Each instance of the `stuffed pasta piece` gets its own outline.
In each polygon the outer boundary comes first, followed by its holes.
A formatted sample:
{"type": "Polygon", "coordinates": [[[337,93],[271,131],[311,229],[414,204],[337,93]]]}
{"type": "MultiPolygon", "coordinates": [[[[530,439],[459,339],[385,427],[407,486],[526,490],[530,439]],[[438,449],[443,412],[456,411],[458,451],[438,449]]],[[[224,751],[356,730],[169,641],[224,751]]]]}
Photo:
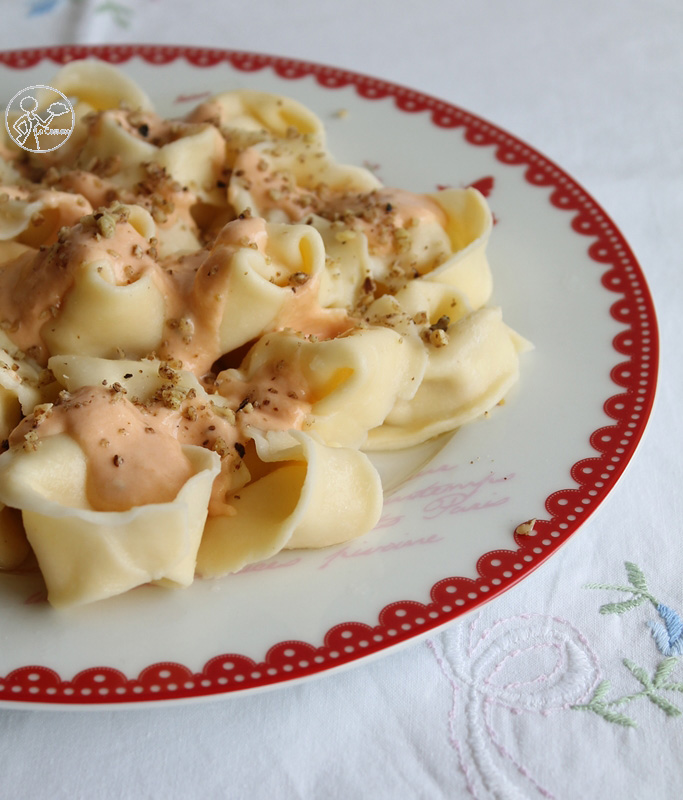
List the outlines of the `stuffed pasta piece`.
{"type": "Polygon", "coordinates": [[[39,404],[11,433],[8,450],[0,456],[0,501],[9,507],[21,510],[25,531],[47,585],[49,602],[58,608],[107,598],[148,582],[187,586],[194,578],[196,555],[206,517],[213,482],[221,467],[218,455],[207,448],[181,444],[158,420],[129,400],[119,386],[98,385],[62,393],[55,403],[39,404]]]}

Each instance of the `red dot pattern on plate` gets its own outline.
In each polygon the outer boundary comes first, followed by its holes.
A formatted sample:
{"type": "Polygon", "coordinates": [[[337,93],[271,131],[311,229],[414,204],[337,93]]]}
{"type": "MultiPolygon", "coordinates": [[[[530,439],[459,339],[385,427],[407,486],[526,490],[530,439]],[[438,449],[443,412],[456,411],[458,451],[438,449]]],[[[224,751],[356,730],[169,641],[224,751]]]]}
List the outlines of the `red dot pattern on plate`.
{"type": "Polygon", "coordinates": [[[466,141],[474,146],[493,148],[497,161],[510,166],[526,166],[525,177],[530,185],[553,188],[549,201],[557,209],[571,213],[570,224],[575,233],[585,236],[587,251],[600,273],[603,287],[616,295],[610,314],[625,327],[613,340],[614,351],[624,359],[611,370],[611,379],[619,391],[604,403],[605,412],[615,422],[592,433],[589,443],[597,454],[572,465],[571,477],[579,487],[554,492],[546,501],[547,519],[537,520],[530,535],[511,534],[511,549],[488,552],[477,561],[478,578],[449,577],[435,583],[425,604],[410,601],[391,603],[380,612],[376,626],[351,621],[328,630],[321,647],[298,641],[277,643],[260,663],[239,654],[224,654],[211,659],[198,674],[175,662],[150,665],[134,679],[106,666],[88,669],[66,681],[46,666],[23,666],[0,680],[0,700],[68,704],[124,703],[204,696],[272,685],[324,671],[409,640],[471,610],[524,577],[572,535],[609,492],[630,459],[643,432],[654,399],[658,354],[658,337],[654,309],[644,277],[631,250],[608,216],[565,172],[524,143],[487,122],[447,103],[396,85],[342,70],[283,58],[213,49],[154,46],[117,45],[113,46],[71,46],[0,53],[0,63],[19,70],[29,68],[46,59],[61,65],[87,56],[119,65],[135,57],[159,66],[180,58],[197,67],[213,67],[224,62],[245,73],[270,68],[281,78],[294,80],[311,75],[323,87],[333,89],[351,85],[360,96],[369,100],[391,98],[398,109],[407,113],[428,113],[436,127],[461,130],[466,141]]]}

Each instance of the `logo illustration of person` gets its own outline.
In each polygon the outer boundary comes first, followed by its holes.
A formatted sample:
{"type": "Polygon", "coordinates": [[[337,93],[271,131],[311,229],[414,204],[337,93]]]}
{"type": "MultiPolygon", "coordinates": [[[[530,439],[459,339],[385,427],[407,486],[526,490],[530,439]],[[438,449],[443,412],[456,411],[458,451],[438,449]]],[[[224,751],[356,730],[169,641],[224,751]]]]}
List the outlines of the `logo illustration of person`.
{"type": "Polygon", "coordinates": [[[16,142],[23,147],[32,132],[36,143],[36,150],[41,151],[39,138],[50,126],[51,120],[70,111],[63,102],[54,102],[47,108],[47,116],[44,120],[37,112],[39,102],[31,95],[26,95],[20,102],[20,108],[24,112],[12,125],[18,136],[16,142]]]}

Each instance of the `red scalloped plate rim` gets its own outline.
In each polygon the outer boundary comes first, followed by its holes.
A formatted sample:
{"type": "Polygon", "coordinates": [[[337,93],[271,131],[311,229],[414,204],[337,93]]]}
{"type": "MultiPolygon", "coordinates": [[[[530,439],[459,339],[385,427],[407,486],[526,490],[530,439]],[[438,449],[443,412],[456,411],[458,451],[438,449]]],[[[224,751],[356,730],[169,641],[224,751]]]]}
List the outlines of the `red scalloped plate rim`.
{"type": "Polygon", "coordinates": [[[610,308],[611,317],[628,326],[612,339],[619,362],[610,371],[616,392],[604,402],[604,410],[614,423],[594,431],[588,440],[595,454],[572,465],[570,475],[576,486],[554,492],[544,502],[549,518],[536,520],[532,535],[513,535],[518,549],[488,551],[477,560],[478,578],[444,577],[431,588],[429,602],[394,602],[383,608],[374,627],[357,621],[331,627],[320,647],[301,641],[281,641],[270,648],[260,664],[240,654],[221,654],[209,660],[199,674],[178,663],[155,663],[132,679],[110,667],[90,667],[66,681],[49,667],[34,665],[19,667],[0,680],[0,707],[87,708],[120,707],[215,698],[292,684],[380,655],[434,632],[494,598],[528,575],[571,537],[608,495],[633,456],[645,430],[655,397],[659,351],[656,312],[642,271],[621,232],[595,200],[564,171],[533,148],[485,120],[448,103],[401,86],[350,71],[289,58],[208,48],[141,44],[92,46],[72,45],[0,52],[0,63],[20,71],[47,59],[59,65],[78,59],[94,57],[116,65],[137,57],[159,67],[181,58],[200,68],[225,63],[248,73],[271,68],[278,76],[292,81],[310,75],[323,87],[333,89],[351,85],[365,99],[392,97],[397,108],[407,113],[429,112],[433,123],[442,128],[462,128],[466,141],[475,146],[495,146],[495,156],[502,164],[526,165],[525,180],[533,186],[553,187],[549,200],[554,207],[572,213],[571,226],[576,233],[596,239],[586,248],[590,258],[604,267],[602,286],[619,295],[610,308]]]}

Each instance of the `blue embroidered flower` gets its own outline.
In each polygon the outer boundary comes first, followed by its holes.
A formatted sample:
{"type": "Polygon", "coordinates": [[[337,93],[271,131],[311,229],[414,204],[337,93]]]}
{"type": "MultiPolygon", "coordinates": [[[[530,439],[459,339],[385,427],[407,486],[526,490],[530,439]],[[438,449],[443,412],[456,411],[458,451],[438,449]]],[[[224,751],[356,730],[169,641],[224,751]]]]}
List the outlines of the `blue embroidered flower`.
{"type": "Polygon", "coordinates": [[[663,693],[670,692],[683,693],[683,682],[670,680],[679,662],[679,657],[683,655],[683,621],[673,609],[661,603],[650,593],[644,573],[636,564],[626,561],[625,566],[629,585],[599,584],[589,584],[587,588],[624,592],[632,596],[627,599],[602,605],[599,610],[601,614],[623,614],[648,602],[656,609],[661,621],[647,623],[657,647],[665,657],[656,667],[652,675],[644,668],[639,666],[629,659],[623,659],[623,664],[641,684],[640,690],[611,700],[607,699],[611,683],[607,680],[601,681],[589,702],[570,706],[574,709],[593,712],[610,722],[627,727],[637,727],[636,721],[618,710],[638,698],[647,698],[669,717],[683,716],[683,711],[671,702],[663,693]]]}
{"type": "Polygon", "coordinates": [[[648,622],[649,626],[658,649],[666,656],[679,656],[683,655],[683,621],[674,610],[662,604],[657,604],[657,610],[660,617],[663,622],[648,622]]]}
{"type": "Polygon", "coordinates": [[[49,13],[62,1],[60,0],[33,0],[30,4],[28,12],[28,16],[37,16],[49,13]]]}
{"type": "MultiPolygon", "coordinates": [[[[129,26],[133,13],[133,9],[119,2],[112,0],[105,0],[105,2],[101,2],[89,9],[101,14],[110,15],[114,23],[120,27],[124,28],[129,26]]],[[[65,0],[28,0],[28,5],[27,16],[33,17],[46,15],[56,11],[65,5],[65,0]]],[[[85,5],[85,0],[69,0],[71,5],[85,5]]],[[[88,9],[84,7],[84,13],[87,13],[88,9]]]]}

